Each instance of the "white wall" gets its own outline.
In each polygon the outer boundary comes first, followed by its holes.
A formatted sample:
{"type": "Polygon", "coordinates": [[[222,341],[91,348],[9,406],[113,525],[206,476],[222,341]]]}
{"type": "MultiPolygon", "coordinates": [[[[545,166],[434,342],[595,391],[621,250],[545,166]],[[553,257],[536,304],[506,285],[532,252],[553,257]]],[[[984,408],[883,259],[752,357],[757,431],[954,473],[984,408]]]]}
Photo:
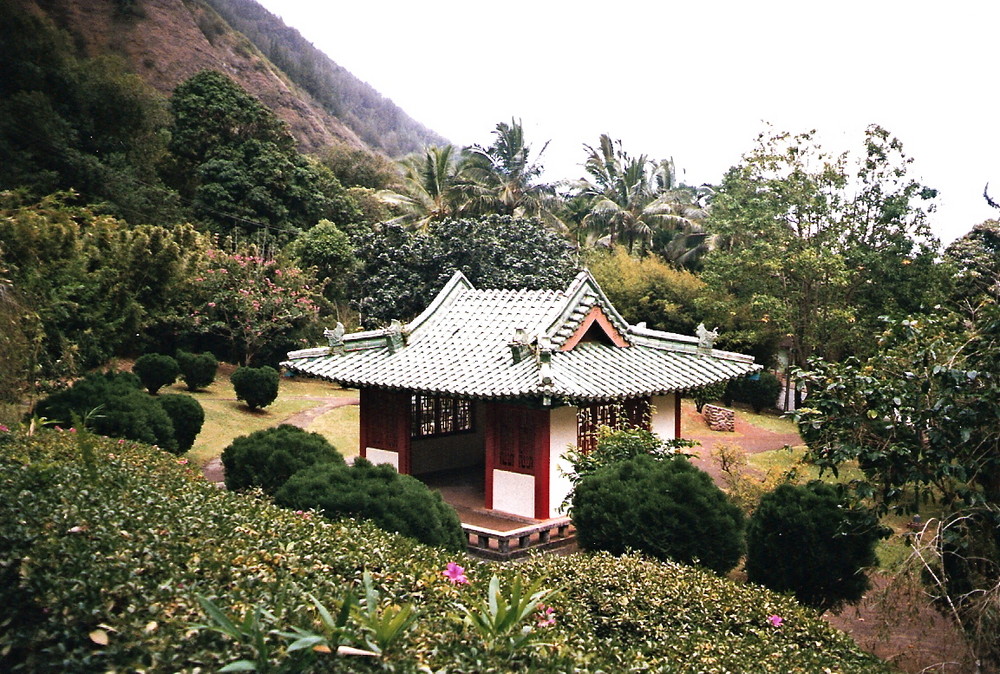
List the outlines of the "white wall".
{"type": "Polygon", "coordinates": [[[535,518],[535,478],[531,475],[493,469],[493,509],[527,518],[535,518]]]}
{"type": "Polygon", "coordinates": [[[653,396],[651,402],[653,408],[653,412],[651,421],[652,431],[664,439],[671,439],[675,438],[675,399],[678,394],[674,393],[663,396],[653,396]]]}
{"type": "Polygon", "coordinates": [[[370,447],[366,447],[366,459],[374,464],[387,464],[392,465],[394,469],[398,472],[399,468],[399,457],[398,452],[370,447]]]}
{"type": "Polygon", "coordinates": [[[571,472],[571,465],[563,456],[570,446],[576,446],[577,440],[577,407],[566,406],[552,409],[550,413],[550,436],[549,440],[550,462],[549,517],[558,517],[564,515],[561,506],[570,490],[572,484],[566,474],[571,472]]]}

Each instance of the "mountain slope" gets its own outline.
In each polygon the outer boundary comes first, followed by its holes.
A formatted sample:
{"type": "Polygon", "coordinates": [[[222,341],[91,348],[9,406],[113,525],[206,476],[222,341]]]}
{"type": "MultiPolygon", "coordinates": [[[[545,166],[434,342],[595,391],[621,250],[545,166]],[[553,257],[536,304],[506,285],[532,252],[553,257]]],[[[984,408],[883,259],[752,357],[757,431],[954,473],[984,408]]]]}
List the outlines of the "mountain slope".
{"type": "MultiPolygon", "coordinates": [[[[204,0],[14,0],[15,4],[47,17],[71,35],[78,49],[85,55],[117,54],[125,58],[134,70],[157,90],[168,95],[181,82],[203,69],[214,69],[226,74],[270,108],[287,123],[303,151],[312,152],[336,143],[392,154],[367,132],[367,143],[350,126],[333,114],[271,62],[246,36],[234,29],[204,0]]],[[[424,128],[425,137],[415,137],[397,146],[409,149],[419,147],[436,136],[424,128]]],[[[346,109],[342,113],[345,118],[370,116],[370,112],[346,109]]],[[[400,115],[416,129],[423,128],[399,110],[400,115]]],[[[289,35],[300,36],[269,14],[289,35]]],[[[400,131],[401,137],[411,132],[400,131]]]]}

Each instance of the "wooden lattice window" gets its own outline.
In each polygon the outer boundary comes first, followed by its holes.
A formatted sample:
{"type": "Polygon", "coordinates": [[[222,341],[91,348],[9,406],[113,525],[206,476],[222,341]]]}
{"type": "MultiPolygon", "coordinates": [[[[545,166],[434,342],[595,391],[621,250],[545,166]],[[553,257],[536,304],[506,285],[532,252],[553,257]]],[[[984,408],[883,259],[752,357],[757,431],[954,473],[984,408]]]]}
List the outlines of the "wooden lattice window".
{"type": "Polygon", "coordinates": [[[465,399],[417,394],[413,394],[411,401],[411,411],[412,415],[411,434],[414,438],[436,436],[473,431],[472,401],[465,399]]]}
{"type": "Polygon", "coordinates": [[[536,432],[535,417],[532,411],[514,408],[502,407],[497,411],[495,467],[509,471],[532,474],[535,467],[536,441],[536,432]]]}
{"type": "Polygon", "coordinates": [[[608,427],[612,429],[635,428],[651,430],[651,407],[649,398],[638,398],[621,402],[601,403],[579,408],[577,428],[577,447],[583,453],[588,453],[597,447],[598,433],[601,427],[608,427]]]}

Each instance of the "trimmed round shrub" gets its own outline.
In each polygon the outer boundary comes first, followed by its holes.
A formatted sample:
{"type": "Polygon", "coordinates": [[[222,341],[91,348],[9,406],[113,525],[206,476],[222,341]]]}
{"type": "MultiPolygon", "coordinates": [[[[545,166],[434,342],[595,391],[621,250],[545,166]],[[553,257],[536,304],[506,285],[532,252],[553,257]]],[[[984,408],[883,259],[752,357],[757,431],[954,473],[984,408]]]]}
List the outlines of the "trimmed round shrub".
{"type": "Polygon", "coordinates": [[[640,551],[658,559],[700,565],[720,574],[727,572],[737,564],[743,552],[744,515],[714,483],[708,474],[694,466],[683,456],[660,461],[649,456],[637,456],[631,459],[608,465],[581,479],[575,486],[571,515],[580,546],[587,550],[603,550],[620,555],[629,550],[640,551]]]}
{"type": "Polygon", "coordinates": [[[180,372],[180,377],[190,392],[206,388],[214,382],[218,367],[218,361],[214,355],[210,353],[195,354],[183,351],[177,351],[176,358],[180,372]]]}
{"type": "Polygon", "coordinates": [[[178,362],[172,357],[161,354],[145,354],[137,359],[133,367],[133,372],[140,380],[151,395],[155,395],[160,388],[173,384],[177,379],[179,372],[178,362]]]}
{"type": "Polygon", "coordinates": [[[157,398],[160,405],[171,419],[177,444],[176,453],[182,454],[190,449],[202,427],[205,419],[205,413],[200,403],[191,396],[183,395],[165,395],[157,398]]]}
{"type": "Polygon", "coordinates": [[[226,488],[235,491],[240,491],[259,486],[265,493],[274,494],[292,475],[305,468],[324,463],[344,464],[343,456],[322,436],[285,423],[277,427],[254,432],[249,435],[236,438],[223,452],[221,458],[224,467],[226,488]]]}
{"type": "Polygon", "coordinates": [[[778,395],[781,391],[781,382],[773,373],[765,372],[756,374],[729,381],[725,390],[724,401],[726,405],[730,405],[734,401],[749,404],[755,413],[759,413],[764,409],[768,409],[776,407],[778,395]]]}
{"type": "Polygon", "coordinates": [[[268,366],[264,366],[260,368],[240,367],[232,374],[231,379],[237,399],[244,401],[251,410],[265,407],[273,402],[277,398],[279,383],[279,374],[277,370],[268,366]]]}
{"type": "Polygon", "coordinates": [[[74,413],[84,420],[88,428],[99,434],[153,444],[169,451],[176,451],[177,445],[171,419],[155,398],[145,393],[138,377],[130,373],[93,373],[79,380],[70,388],[56,393],[41,401],[36,408],[36,414],[63,424],[70,424],[74,413]]]}
{"type": "Polygon", "coordinates": [[[851,506],[841,488],[814,480],[806,485],[783,484],[763,497],[750,519],[747,529],[747,555],[745,564],[748,580],[780,592],[792,592],[801,603],[823,611],[859,601],[870,585],[863,569],[876,565],[875,545],[886,533],[871,510],[851,506]]]}
{"type": "Polygon", "coordinates": [[[289,508],[303,510],[315,509],[334,519],[348,515],[370,520],[384,530],[403,534],[426,544],[460,551],[466,548],[467,541],[457,514],[453,508],[443,501],[441,495],[413,477],[400,474],[389,465],[374,465],[362,458],[357,458],[353,466],[326,464],[303,470],[293,475],[275,495],[275,503],[289,508]]]}

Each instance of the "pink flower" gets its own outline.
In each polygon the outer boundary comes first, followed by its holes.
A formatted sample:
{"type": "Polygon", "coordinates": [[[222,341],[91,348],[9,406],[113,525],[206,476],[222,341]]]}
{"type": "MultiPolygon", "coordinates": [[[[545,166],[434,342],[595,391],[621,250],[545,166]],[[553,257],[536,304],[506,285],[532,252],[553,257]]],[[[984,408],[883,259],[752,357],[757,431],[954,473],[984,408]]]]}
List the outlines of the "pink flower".
{"type": "Polygon", "coordinates": [[[119,439],[118,442],[119,446],[120,445],[124,444],[125,440],[123,439],[119,439]]]}
{"type": "Polygon", "coordinates": [[[448,580],[454,584],[466,584],[469,582],[467,577],[466,577],[464,568],[456,563],[452,562],[449,562],[443,574],[448,580]]]}
{"type": "Polygon", "coordinates": [[[783,618],[778,615],[771,615],[767,617],[767,621],[771,626],[776,627],[781,627],[783,623],[783,618]]]}
{"type": "Polygon", "coordinates": [[[189,460],[187,459],[181,459],[177,460],[177,463],[181,465],[185,465],[189,463],[189,460]]]}
{"type": "Polygon", "coordinates": [[[538,611],[537,616],[537,627],[545,627],[554,625],[556,621],[554,608],[540,604],[537,607],[538,611]]]}
{"type": "Polygon", "coordinates": [[[215,307],[216,305],[216,303],[214,302],[208,302],[207,305],[209,307],[215,307]]]}
{"type": "Polygon", "coordinates": [[[301,510],[296,510],[295,513],[304,519],[309,519],[312,517],[312,513],[301,510]]]}
{"type": "Polygon", "coordinates": [[[1,424],[0,425],[0,432],[9,432],[10,429],[5,425],[1,424]]]}

